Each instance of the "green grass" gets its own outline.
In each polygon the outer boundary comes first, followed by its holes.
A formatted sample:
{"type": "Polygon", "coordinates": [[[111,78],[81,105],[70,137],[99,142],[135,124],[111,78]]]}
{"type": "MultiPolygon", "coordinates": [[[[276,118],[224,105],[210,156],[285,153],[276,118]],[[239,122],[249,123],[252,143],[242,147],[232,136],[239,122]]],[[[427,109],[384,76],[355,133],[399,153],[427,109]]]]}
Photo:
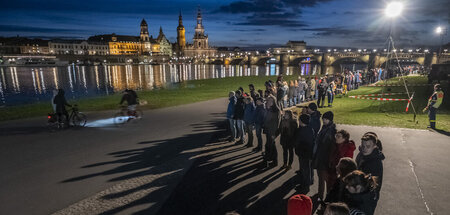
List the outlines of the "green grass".
{"type": "MultiPolygon", "coordinates": [[[[408,114],[405,112],[407,101],[388,101],[366,100],[355,99],[346,97],[340,98],[336,98],[332,108],[323,108],[319,110],[323,113],[329,110],[333,111],[335,115],[335,122],[342,124],[362,125],[381,126],[409,128],[424,129],[428,126],[428,118],[426,113],[422,113],[423,108],[427,105],[428,98],[433,93],[432,86],[425,86],[423,87],[409,87],[409,92],[415,92],[414,98],[412,102],[417,112],[416,123],[413,121],[414,117],[413,110],[410,105],[408,114]]],[[[437,119],[437,128],[450,132],[450,101],[444,97],[444,102],[438,110],[437,119]]],[[[348,92],[350,96],[379,93],[384,89],[384,93],[393,92],[405,92],[405,87],[362,87],[359,89],[348,92]]],[[[409,84],[426,84],[427,80],[425,77],[406,77],[409,84]]],[[[397,84],[404,83],[397,78],[395,78],[387,81],[391,84],[397,84]]],[[[385,98],[407,98],[407,95],[402,95],[382,96],[385,98]]],[[[444,89],[444,92],[448,92],[448,89],[444,89]]]]}
{"type": "MultiPolygon", "coordinates": [[[[335,122],[343,124],[383,126],[424,129],[428,124],[428,119],[426,114],[422,113],[422,109],[426,106],[428,98],[432,92],[432,86],[427,86],[423,87],[409,87],[410,91],[415,93],[413,101],[417,114],[417,125],[413,120],[413,111],[411,106],[408,113],[405,112],[407,102],[403,101],[397,102],[385,102],[370,100],[359,100],[346,97],[340,98],[336,98],[332,108],[324,108],[319,110],[323,113],[329,110],[335,112],[335,122]]],[[[137,93],[142,100],[148,101],[148,105],[142,106],[143,109],[153,109],[179,105],[191,103],[213,99],[221,97],[227,97],[229,91],[235,90],[240,86],[247,90],[249,83],[253,83],[256,89],[264,89],[264,82],[269,78],[264,76],[259,77],[234,77],[218,79],[200,80],[183,82],[170,89],[162,89],[150,91],[142,91],[137,93]]],[[[0,121],[33,117],[38,116],[44,116],[52,110],[49,102],[12,107],[0,108],[0,121]]],[[[118,103],[121,97],[120,93],[115,95],[100,97],[75,100],[69,100],[69,103],[77,103],[82,111],[97,111],[118,109],[118,103]]],[[[450,100],[448,99],[448,89],[444,89],[445,95],[444,102],[438,110],[437,121],[437,128],[450,132],[450,100]]],[[[380,93],[384,87],[362,87],[357,90],[350,91],[349,95],[358,95],[376,93],[380,93]]],[[[406,77],[409,84],[423,84],[427,82],[426,77],[406,77]]],[[[386,87],[383,92],[405,92],[404,87],[386,87]]],[[[387,81],[391,84],[401,83],[397,77],[387,81]]],[[[391,98],[407,98],[407,95],[394,95],[392,96],[384,96],[391,98]]],[[[285,79],[290,80],[297,77],[291,76],[285,76],[285,79]]],[[[276,80],[274,76],[269,79],[276,80]]]]}
{"type": "MultiPolygon", "coordinates": [[[[256,89],[265,89],[264,84],[268,77],[260,76],[254,76],[250,77],[233,77],[218,79],[199,80],[183,82],[170,89],[161,89],[149,91],[141,91],[137,93],[141,100],[145,100],[149,103],[141,108],[144,109],[153,109],[179,105],[191,103],[213,99],[221,97],[227,97],[229,91],[235,91],[240,85],[248,91],[248,84],[253,83],[256,89]]],[[[0,121],[28,118],[38,116],[46,116],[51,110],[51,106],[49,101],[45,102],[26,105],[0,108],[0,121]]],[[[99,97],[74,100],[67,100],[71,104],[77,103],[81,111],[97,111],[118,109],[118,104],[122,95],[119,93],[114,95],[99,97]]],[[[285,77],[289,80],[295,78],[292,76],[285,77]]],[[[273,76],[269,78],[275,80],[277,76],[273,76]]]]}

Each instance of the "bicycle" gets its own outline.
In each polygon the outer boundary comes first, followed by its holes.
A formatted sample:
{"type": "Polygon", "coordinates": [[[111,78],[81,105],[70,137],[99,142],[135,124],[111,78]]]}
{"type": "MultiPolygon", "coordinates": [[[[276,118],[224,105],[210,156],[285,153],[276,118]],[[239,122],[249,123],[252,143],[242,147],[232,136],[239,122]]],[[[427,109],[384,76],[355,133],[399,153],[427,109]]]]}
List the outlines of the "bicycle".
{"type": "Polygon", "coordinates": [[[70,126],[70,122],[72,122],[73,126],[76,127],[83,127],[86,125],[87,119],[86,115],[80,112],[79,113],[78,105],[74,104],[72,108],[68,111],[71,111],[69,116],[69,120],[66,120],[66,119],[65,115],[62,115],[62,119],[59,119],[58,115],[55,113],[49,113],[47,117],[48,119],[47,123],[47,127],[52,131],[59,129],[66,128],[70,126]]]}
{"type": "Polygon", "coordinates": [[[133,120],[138,120],[142,119],[143,115],[143,111],[137,108],[133,111],[134,110],[129,110],[127,106],[121,106],[121,110],[117,113],[114,116],[114,123],[116,126],[120,126],[133,120]]]}

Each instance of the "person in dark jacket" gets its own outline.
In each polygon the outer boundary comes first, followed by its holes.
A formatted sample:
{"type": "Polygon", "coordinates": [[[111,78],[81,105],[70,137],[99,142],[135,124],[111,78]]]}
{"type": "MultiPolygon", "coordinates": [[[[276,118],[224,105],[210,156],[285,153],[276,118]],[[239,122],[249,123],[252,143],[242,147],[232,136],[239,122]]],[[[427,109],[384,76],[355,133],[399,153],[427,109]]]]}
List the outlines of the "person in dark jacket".
{"type": "Polygon", "coordinates": [[[264,125],[264,130],[266,134],[266,140],[264,161],[267,165],[269,161],[271,167],[277,166],[278,160],[277,156],[277,152],[275,144],[275,139],[279,134],[279,130],[281,117],[281,113],[280,109],[277,104],[277,101],[275,97],[271,95],[267,96],[266,111],[266,115],[264,125]]]}
{"type": "Polygon", "coordinates": [[[261,98],[257,98],[256,102],[255,119],[255,128],[256,136],[258,141],[258,145],[257,146],[253,151],[258,152],[262,150],[262,142],[263,144],[262,135],[262,131],[265,119],[266,111],[264,103],[264,99],[260,97],[261,98]]]}
{"type": "Polygon", "coordinates": [[[295,137],[296,139],[295,133],[298,127],[297,119],[295,117],[292,111],[290,110],[286,110],[283,116],[283,118],[281,122],[281,126],[280,131],[281,131],[280,142],[281,146],[282,144],[283,152],[283,164],[282,168],[284,168],[289,171],[292,167],[294,153],[294,149],[295,137]]]}
{"type": "Polygon", "coordinates": [[[382,162],[385,158],[384,154],[379,149],[377,145],[378,139],[375,135],[366,133],[362,138],[361,141],[360,151],[357,157],[356,161],[358,165],[358,169],[362,171],[367,174],[370,174],[377,177],[378,193],[381,189],[383,178],[383,162],[382,162]]]}
{"type": "Polygon", "coordinates": [[[255,103],[258,94],[255,89],[253,84],[249,84],[250,96],[253,100],[255,103]]]}
{"type": "Polygon", "coordinates": [[[246,129],[248,143],[247,143],[246,147],[253,147],[253,133],[255,117],[254,113],[256,108],[254,103],[252,97],[248,97],[244,99],[245,102],[244,117],[245,131],[246,129]]]}
{"type": "Polygon", "coordinates": [[[313,127],[309,126],[310,121],[310,117],[306,114],[302,114],[299,118],[299,127],[296,132],[295,151],[298,157],[300,169],[299,169],[298,173],[300,177],[300,186],[298,187],[300,192],[305,194],[309,192],[312,181],[313,174],[311,165],[313,156],[314,141],[315,139],[313,127]]]}
{"type": "Polygon", "coordinates": [[[56,109],[56,113],[58,116],[58,122],[61,123],[62,121],[62,115],[66,116],[65,117],[65,120],[67,124],[68,127],[69,125],[69,115],[65,107],[66,106],[72,107],[71,105],[67,103],[65,96],[65,91],[62,89],[58,89],[58,93],[53,100],[54,105],[55,103],[56,109]]]}
{"type": "Polygon", "coordinates": [[[238,144],[244,144],[245,140],[244,141],[245,136],[244,125],[244,110],[245,106],[244,99],[240,90],[239,90],[235,92],[236,94],[237,99],[235,107],[234,118],[236,121],[239,140],[235,143],[238,144]]]}
{"type": "Polygon", "coordinates": [[[367,215],[373,215],[375,211],[379,198],[377,190],[378,190],[378,185],[376,182],[376,177],[368,175],[361,171],[356,170],[344,177],[344,181],[346,185],[347,194],[344,201],[350,208],[354,208],[359,210],[363,212],[367,215]]]}
{"type": "Polygon", "coordinates": [[[325,98],[327,91],[328,85],[326,81],[326,79],[321,79],[321,83],[318,86],[318,99],[317,104],[321,109],[324,106],[325,98]]]}
{"type": "Polygon", "coordinates": [[[323,125],[317,137],[315,146],[313,164],[314,168],[317,169],[318,178],[318,198],[323,199],[324,192],[325,188],[325,183],[327,187],[327,191],[331,189],[331,185],[335,181],[330,181],[328,172],[330,171],[329,164],[329,160],[331,147],[335,142],[336,126],[333,121],[334,114],[330,111],[324,113],[322,117],[323,125]]]}
{"type": "Polygon", "coordinates": [[[310,121],[309,125],[313,128],[314,132],[314,136],[316,137],[321,127],[321,123],[320,121],[321,115],[320,111],[317,110],[317,105],[314,103],[309,103],[307,109],[307,111],[310,116],[310,121]]]}
{"type": "Polygon", "coordinates": [[[229,123],[231,134],[231,136],[229,140],[230,142],[234,142],[235,141],[237,137],[236,134],[237,132],[236,127],[236,123],[234,119],[235,106],[237,101],[237,99],[235,95],[235,92],[231,91],[229,94],[229,103],[227,109],[227,118],[229,123]]]}
{"type": "Polygon", "coordinates": [[[126,89],[123,91],[123,95],[121,100],[119,104],[122,105],[124,102],[125,101],[127,102],[128,114],[132,116],[136,116],[136,107],[138,103],[138,97],[135,91],[130,89],[126,89]]]}

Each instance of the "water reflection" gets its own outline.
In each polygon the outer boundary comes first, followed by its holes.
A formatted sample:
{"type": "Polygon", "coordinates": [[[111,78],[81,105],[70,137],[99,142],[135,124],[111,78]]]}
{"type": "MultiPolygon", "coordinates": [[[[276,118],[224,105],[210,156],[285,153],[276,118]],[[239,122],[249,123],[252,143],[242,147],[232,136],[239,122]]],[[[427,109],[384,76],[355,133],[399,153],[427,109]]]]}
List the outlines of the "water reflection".
{"type": "Polygon", "coordinates": [[[8,67],[0,67],[0,97],[1,105],[10,105],[25,104],[40,101],[49,101],[52,96],[52,89],[65,88],[67,98],[72,99],[93,96],[109,95],[123,90],[129,88],[140,90],[151,90],[161,88],[170,88],[183,81],[230,77],[249,76],[276,76],[281,72],[288,75],[305,75],[316,74],[317,69],[317,65],[309,64],[302,64],[297,67],[281,67],[276,64],[267,64],[266,66],[230,65],[183,64],[145,65],[113,65],[91,66],[79,66],[71,63],[71,65],[59,67],[32,67],[28,66],[8,67]]]}

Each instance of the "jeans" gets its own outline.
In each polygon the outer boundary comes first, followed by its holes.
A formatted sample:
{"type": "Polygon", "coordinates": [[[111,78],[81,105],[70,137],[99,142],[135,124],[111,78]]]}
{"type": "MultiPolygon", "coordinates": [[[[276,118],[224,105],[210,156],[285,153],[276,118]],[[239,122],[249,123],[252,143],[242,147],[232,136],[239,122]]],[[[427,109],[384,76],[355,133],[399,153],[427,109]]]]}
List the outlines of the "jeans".
{"type": "Polygon", "coordinates": [[[333,102],[334,96],[332,92],[327,92],[328,100],[328,106],[331,106],[333,102]]]}
{"type": "Polygon", "coordinates": [[[248,135],[248,142],[247,144],[252,146],[253,144],[253,130],[254,124],[250,123],[245,123],[245,128],[247,129],[245,129],[248,135]]]}
{"type": "Polygon", "coordinates": [[[244,121],[240,119],[237,119],[236,122],[237,126],[238,136],[240,140],[238,141],[244,142],[245,131],[244,130],[244,121]]]}
{"type": "Polygon", "coordinates": [[[258,124],[256,124],[255,127],[257,140],[258,142],[257,148],[260,149],[262,149],[262,142],[263,144],[262,135],[262,125],[258,124]]]}
{"type": "Polygon", "coordinates": [[[232,139],[236,139],[237,138],[236,134],[237,136],[236,121],[236,120],[230,118],[228,119],[231,132],[231,137],[232,139]]]}
{"type": "Polygon", "coordinates": [[[318,90],[315,90],[315,100],[317,100],[319,95],[318,96],[319,92],[318,90]]]}

